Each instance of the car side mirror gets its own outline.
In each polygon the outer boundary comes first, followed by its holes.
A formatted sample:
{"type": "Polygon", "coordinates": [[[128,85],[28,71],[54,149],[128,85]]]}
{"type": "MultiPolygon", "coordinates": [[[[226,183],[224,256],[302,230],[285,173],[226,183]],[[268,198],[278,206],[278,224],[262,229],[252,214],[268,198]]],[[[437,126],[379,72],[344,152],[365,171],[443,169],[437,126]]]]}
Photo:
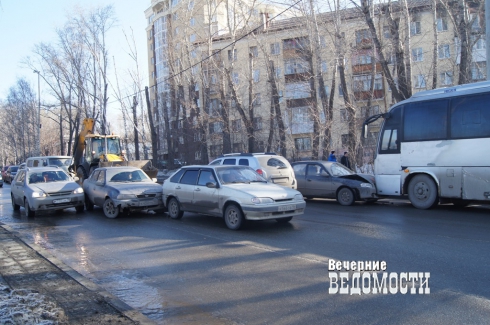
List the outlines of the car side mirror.
{"type": "Polygon", "coordinates": [[[77,182],[80,180],[78,176],[74,176],[76,177],[73,177],[73,179],[76,183],[77,182]]]}
{"type": "Polygon", "coordinates": [[[207,184],[206,182],[206,187],[211,188],[216,188],[218,187],[216,183],[212,182],[208,182],[207,184]]]}
{"type": "Polygon", "coordinates": [[[157,183],[157,178],[152,178],[152,181],[155,183],[157,183]]]}

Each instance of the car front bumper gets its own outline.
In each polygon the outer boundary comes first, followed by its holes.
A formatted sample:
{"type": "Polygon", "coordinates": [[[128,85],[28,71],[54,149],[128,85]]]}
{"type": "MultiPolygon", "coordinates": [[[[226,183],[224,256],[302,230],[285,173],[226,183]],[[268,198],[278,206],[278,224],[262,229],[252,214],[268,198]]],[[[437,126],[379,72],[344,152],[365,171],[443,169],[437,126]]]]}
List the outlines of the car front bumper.
{"type": "Polygon", "coordinates": [[[137,198],[131,199],[113,199],[115,205],[121,209],[140,210],[152,209],[153,210],[164,209],[163,201],[161,197],[156,197],[152,198],[147,198],[141,199],[137,198]]]}
{"type": "Polygon", "coordinates": [[[306,206],[306,201],[292,201],[287,204],[262,205],[244,206],[242,204],[242,210],[246,220],[265,220],[282,218],[295,216],[304,214],[304,210],[306,206]]]}
{"type": "Polygon", "coordinates": [[[357,189],[359,194],[360,199],[374,199],[378,198],[377,194],[376,193],[376,189],[373,187],[368,188],[366,187],[361,187],[357,189]]]}
{"type": "Polygon", "coordinates": [[[70,196],[61,196],[38,198],[32,198],[29,200],[29,204],[32,210],[37,211],[59,210],[74,207],[83,206],[85,201],[84,193],[70,196]]]}

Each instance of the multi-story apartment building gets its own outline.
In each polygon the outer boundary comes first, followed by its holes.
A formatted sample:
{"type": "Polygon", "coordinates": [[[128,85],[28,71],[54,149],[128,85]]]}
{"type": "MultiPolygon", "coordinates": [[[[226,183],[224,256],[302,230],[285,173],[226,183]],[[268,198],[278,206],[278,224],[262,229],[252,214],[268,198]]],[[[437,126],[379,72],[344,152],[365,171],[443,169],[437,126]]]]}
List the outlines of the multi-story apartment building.
{"type": "MultiPolygon", "coordinates": [[[[406,84],[408,94],[422,90],[458,84],[461,59],[461,31],[454,27],[454,16],[442,5],[434,12],[431,1],[410,1],[407,15],[400,6],[390,7],[391,12],[380,6],[374,8],[373,25],[376,30],[376,42],[363,14],[357,7],[314,15],[250,1],[166,0],[152,0],[151,6],[147,9],[150,85],[153,108],[160,141],[158,150],[161,160],[178,159],[191,163],[205,163],[222,153],[276,151],[291,159],[320,158],[326,151],[356,149],[358,157],[372,158],[377,129],[373,125],[368,142],[359,138],[362,121],[370,115],[387,111],[396,100],[389,82],[391,77],[397,90],[406,84]],[[397,60],[404,63],[405,70],[401,71],[397,60]],[[408,73],[409,77],[402,82],[402,72],[408,73]]],[[[470,82],[485,78],[486,60],[481,11],[476,8],[468,8],[468,45],[472,47],[467,62],[470,82]]]]}

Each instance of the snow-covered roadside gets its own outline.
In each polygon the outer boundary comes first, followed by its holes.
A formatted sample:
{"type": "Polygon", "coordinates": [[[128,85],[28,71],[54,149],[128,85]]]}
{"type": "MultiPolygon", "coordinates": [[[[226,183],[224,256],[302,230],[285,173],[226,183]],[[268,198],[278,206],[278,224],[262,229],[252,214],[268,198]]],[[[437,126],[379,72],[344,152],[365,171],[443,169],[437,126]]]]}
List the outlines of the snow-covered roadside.
{"type": "Polygon", "coordinates": [[[12,290],[8,287],[0,284],[0,324],[9,325],[23,325],[27,324],[38,325],[58,325],[67,324],[65,318],[63,310],[59,308],[45,296],[29,289],[12,290]]]}

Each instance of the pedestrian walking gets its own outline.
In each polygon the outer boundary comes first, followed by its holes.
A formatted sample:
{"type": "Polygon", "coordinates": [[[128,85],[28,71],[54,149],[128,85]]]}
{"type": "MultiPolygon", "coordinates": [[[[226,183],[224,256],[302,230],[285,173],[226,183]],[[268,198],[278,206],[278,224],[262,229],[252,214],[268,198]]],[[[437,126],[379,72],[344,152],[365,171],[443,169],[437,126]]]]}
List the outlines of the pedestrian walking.
{"type": "Polygon", "coordinates": [[[341,158],[340,162],[346,167],[350,169],[351,169],[350,160],[349,162],[348,152],[344,152],[344,154],[341,158]]]}
{"type": "Polygon", "coordinates": [[[336,162],[337,162],[336,156],[335,155],[335,151],[332,150],[327,160],[329,161],[336,162]]]}

